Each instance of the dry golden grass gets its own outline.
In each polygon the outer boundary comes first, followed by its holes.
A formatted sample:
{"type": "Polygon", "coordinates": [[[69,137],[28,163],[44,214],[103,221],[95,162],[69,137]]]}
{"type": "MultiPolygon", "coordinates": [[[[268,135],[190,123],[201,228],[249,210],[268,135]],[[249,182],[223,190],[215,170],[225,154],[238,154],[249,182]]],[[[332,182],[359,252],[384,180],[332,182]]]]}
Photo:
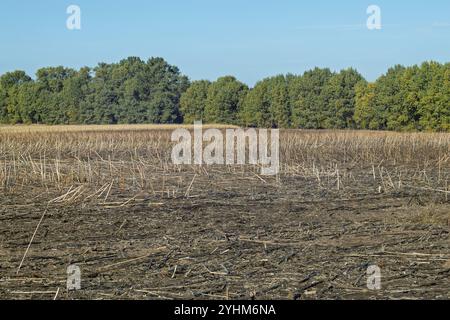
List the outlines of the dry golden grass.
{"type": "MultiPolygon", "coordinates": [[[[174,125],[136,125],[96,126],[4,126],[0,128],[0,190],[9,191],[19,188],[55,188],[60,190],[74,186],[84,185],[96,189],[112,182],[134,188],[144,188],[155,175],[175,175],[181,171],[187,171],[208,174],[209,167],[175,166],[171,164],[171,130],[181,127],[174,125]]],[[[450,176],[450,133],[403,133],[360,131],[323,131],[283,130],[280,136],[281,177],[315,179],[319,187],[324,188],[332,183],[340,190],[364,179],[371,179],[377,190],[400,190],[408,185],[425,190],[436,190],[447,195],[450,176]]],[[[253,166],[218,166],[212,170],[245,174],[259,173],[260,168],[253,166]]],[[[209,125],[204,128],[225,128],[230,126],[209,125]]],[[[193,126],[182,126],[189,129],[193,126]]]]}

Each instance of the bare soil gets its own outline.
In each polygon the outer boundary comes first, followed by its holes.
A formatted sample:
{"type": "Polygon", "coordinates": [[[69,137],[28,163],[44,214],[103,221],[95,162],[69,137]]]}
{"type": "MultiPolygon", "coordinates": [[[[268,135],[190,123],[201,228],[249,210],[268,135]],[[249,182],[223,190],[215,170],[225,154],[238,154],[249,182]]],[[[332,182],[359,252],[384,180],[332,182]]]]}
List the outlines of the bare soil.
{"type": "Polygon", "coordinates": [[[348,169],[354,179],[339,187],[334,179],[318,182],[315,178],[292,174],[275,177],[261,177],[249,170],[211,170],[154,173],[151,186],[146,187],[144,192],[130,185],[113,184],[106,200],[95,196],[87,201],[87,189],[81,198],[76,193],[57,199],[71,189],[58,190],[50,188],[22,186],[3,193],[0,199],[0,299],[154,299],[450,299],[449,199],[447,193],[417,188],[381,188],[379,180],[371,176],[371,169],[348,169]],[[82,290],[66,291],[68,265],[78,265],[82,273],[82,290]],[[371,265],[380,266],[382,274],[382,290],[368,290],[366,269],[371,265]],[[35,230],[35,236],[19,270],[20,265],[35,230]],[[184,191],[170,193],[172,186],[184,191]]]}

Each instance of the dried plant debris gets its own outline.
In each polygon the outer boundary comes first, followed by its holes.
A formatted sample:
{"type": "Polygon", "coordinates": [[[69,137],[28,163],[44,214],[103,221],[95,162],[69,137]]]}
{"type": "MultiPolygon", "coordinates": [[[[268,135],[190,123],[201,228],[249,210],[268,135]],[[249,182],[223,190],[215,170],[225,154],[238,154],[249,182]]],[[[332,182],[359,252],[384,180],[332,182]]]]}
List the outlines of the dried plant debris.
{"type": "Polygon", "coordinates": [[[258,168],[251,166],[182,167],[170,165],[170,131],[159,130],[74,132],[0,133],[0,297],[6,299],[357,299],[450,299],[449,198],[450,165],[449,160],[450,140],[446,134],[398,134],[394,133],[290,131],[282,132],[281,157],[283,167],[279,176],[261,177],[258,168]],[[77,265],[81,272],[81,290],[67,291],[67,267],[77,265]],[[369,288],[369,266],[377,266],[381,272],[380,289],[369,288]]]}

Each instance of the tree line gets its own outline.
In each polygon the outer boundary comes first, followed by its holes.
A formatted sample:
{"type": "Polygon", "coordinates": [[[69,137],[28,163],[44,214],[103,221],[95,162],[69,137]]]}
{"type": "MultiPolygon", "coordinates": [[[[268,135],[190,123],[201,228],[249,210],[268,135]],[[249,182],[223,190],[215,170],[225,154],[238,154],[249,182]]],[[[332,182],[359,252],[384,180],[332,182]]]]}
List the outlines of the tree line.
{"type": "Polygon", "coordinates": [[[450,131],[450,63],[426,62],[419,66],[406,67],[397,65],[374,82],[369,82],[353,68],[336,72],[323,68],[316,68],[301,75],[280,75],[264,79],[251,88],[231,76],[222,77],[213,82],[204,80],[191,82],[178,68],[169,64],[163,58],[151,58],[147,62],[135,57],[131,57],[112,64],[101,63],[93,69],[85,67],[78,70],[62,67],[51,67],[39,69],[34,80],[23,71],[8,72],[0,77],[0,122],[12,124],[81,124],[192,123],[196,120],[201,120],[205,123],[223,123],[251,127],[325,129],[353,129],[425,131],[450,131]]]}

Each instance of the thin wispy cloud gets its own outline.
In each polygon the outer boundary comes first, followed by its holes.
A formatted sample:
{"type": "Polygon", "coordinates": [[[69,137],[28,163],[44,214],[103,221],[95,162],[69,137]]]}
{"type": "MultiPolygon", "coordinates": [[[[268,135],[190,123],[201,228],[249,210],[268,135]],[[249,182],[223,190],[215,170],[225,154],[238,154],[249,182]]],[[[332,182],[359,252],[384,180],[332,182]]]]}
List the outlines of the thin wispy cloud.
{"type": "Polygon", "coordinates": [[[432,24],[432,27],[435,28],[450,28],[450,22],[436,22],[432,24]]]}
{"type": "Polygon", "coordinates": [[[341,25],[318,25],[300,26],[295,29],[298,30],[336,30],[341,31],[339,30],[345,31],[360,30],[366,28],[366,24],[350,24],[346,25],[345,24],[341,25]]]}
{"type": "MultiPolygon", "coordinates": [[[[296,27],[296,30],[309,30],[322,31],[320,30],[327,31],[348,31],[367,30],[367,24],[344,24],[340,25],[316,25],[300,26],[296,27]]],[[[395,28],[402,27],[402,25],[398,24],[382,24],[382,28],[395,28]]]]}

